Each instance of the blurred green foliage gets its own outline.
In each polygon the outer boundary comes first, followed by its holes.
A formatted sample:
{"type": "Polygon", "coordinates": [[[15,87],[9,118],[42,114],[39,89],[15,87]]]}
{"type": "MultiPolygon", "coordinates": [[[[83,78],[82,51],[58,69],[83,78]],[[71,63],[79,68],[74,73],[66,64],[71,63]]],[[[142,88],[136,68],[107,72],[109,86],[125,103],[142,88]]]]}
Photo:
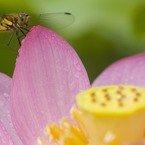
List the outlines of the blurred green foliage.
{"type": "MultiPolygon", "coordinates": [[[[63,12],[67,11],[73,13],[75,20],[73,24],[68,27],[57,32],[65,38],[73,47],[77,52],[82,60],[86,68],[92,83],[93,79],[102,72],[108,65],[121,58],[138,53],[145,51],[145,1],[141,0],[108,0],[72,0],[60,0],[62,1],[54,0],[25,0],[21,1],[17,0],[6,0],[8,1],[1,0],[0,5],[0,14],[11,13],[26,12],[36,14],[52,12],[63,12]]],[[[7,75],[12,76],[15,64],[16,57],[17,55],[17,51],[11,51],[6,45],[7,40],[9,39],[10,33],[0,33],[0,72],[3,72],[7,75]]],[[[40,20],[35,19],[36,22],[40,20]]],[[[15,40],[12,42],[17,43],[15,40]]]]}

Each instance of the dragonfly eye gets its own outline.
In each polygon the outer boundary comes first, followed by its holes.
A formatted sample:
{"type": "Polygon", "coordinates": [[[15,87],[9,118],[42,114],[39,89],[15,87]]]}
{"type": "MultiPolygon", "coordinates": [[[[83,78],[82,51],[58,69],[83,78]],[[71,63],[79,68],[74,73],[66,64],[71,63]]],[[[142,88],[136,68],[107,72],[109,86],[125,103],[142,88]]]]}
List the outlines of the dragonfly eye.
{"type": "Polygon", "coordinates": [[[18,15],[21,19],[25,19],[23,18],[30,16],[26,13],[19,13],[18,15]]]}
{"type": "Polygon", "coordinates": [[[24,21],[23,17],[21,17],[21,21],[24,21]]]}

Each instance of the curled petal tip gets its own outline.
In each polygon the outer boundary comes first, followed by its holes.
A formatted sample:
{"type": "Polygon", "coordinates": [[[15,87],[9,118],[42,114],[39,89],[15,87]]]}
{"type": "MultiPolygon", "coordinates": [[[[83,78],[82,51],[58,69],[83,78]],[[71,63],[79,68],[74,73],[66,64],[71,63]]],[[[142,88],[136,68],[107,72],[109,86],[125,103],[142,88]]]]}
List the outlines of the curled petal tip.
{"type": "Polygon", "coordinates": [[[141,53],[136,55],[124,58],[114,63],[104,70],[96,80],[94,81],[93,86],[97,86],[114,85],[133,85],[138,86],[145,87],[145,64],[145,53],[141,53]]]}

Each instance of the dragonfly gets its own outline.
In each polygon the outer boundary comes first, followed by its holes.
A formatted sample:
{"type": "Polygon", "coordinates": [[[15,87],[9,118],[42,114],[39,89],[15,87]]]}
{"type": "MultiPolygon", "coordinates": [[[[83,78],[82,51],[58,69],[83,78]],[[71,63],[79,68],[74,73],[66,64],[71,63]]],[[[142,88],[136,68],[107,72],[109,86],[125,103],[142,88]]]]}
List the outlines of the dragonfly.
{"type": "MultiPolygon", "coordinates": [[[[24,36],[24,38],[29,31],[32,26],[36,24],[32,24],[31,22],[33,18],[33,16],[25,12],[21,12],[17,14],[8,14],[0,16],[0,32],[7,32],[12,31],[12,34],[11,34],[9,39],[7,43],[8,48],[9,47],[11,43],[11,41],[14,35],[16,35],[17,41],[18,39],[18,43],[21,47],[21,37],[24,36]]],[[[47,26],[50,25],[58,25],[58,29],[59,28],[65,27],[73,23],[74,19],[74,17],[71,13],[67,12],[59,12],[55,13],[48,13],[40,14],[34,18],[37,18],[41,21],[39,22],[44,22],[43,24],[47,26]],[[58,21],[60,22],[63,21],[67,21],[59,25],[58,21]]]]}

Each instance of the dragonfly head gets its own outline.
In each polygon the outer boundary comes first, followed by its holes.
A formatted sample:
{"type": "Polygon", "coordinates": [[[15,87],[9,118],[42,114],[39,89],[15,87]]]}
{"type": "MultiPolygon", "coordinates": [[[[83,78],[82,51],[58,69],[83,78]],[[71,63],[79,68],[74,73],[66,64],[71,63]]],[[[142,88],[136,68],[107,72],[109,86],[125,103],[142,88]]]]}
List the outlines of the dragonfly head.
{"type": "Polygon", "coordinates": [[[30,15],[24,12],[18,14],[19,20],[19,24],[21,24],[21,26],[26,27],[29,25],[31,17],[30,15]]]}

